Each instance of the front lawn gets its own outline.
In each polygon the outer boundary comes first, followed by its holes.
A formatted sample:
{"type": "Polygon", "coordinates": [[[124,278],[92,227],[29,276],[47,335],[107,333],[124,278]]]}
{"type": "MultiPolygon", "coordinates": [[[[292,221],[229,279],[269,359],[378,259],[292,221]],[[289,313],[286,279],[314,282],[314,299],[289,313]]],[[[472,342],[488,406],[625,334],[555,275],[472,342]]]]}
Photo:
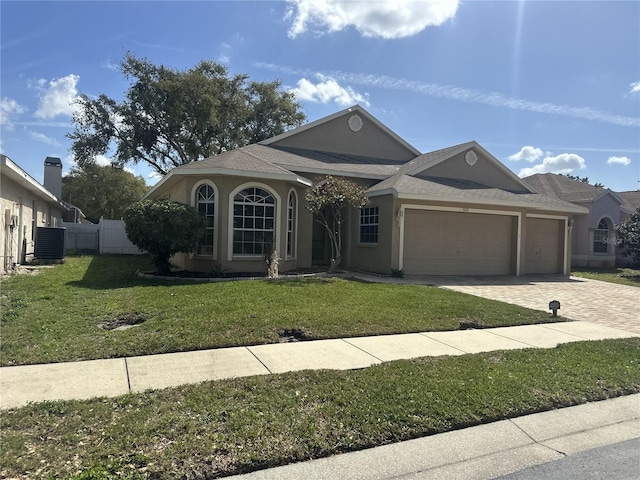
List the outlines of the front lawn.
{"type": "Polygon", "coordinates": [[[640,287],[640,270],[636,269],[615,267],[617,268],[595,269],[577,268],[572,271],[571,275],[575,276],[614,283],[625,285],[640,287]]]}
{"type": "Polygon", "coordinates": [[[136,270],[152,270],[148,258],[133,256],[68,257],[66,264],[48,269],[37,275],[19,275],[2,282],[2,302],[0,364],[4,366],[117,357],[278,342],[282,332],[314,339],[459,329],[460,324],[493,327],[547,322],[552,320],[547,312],[533,310],[437,288],[423,286],[372,284],[340,279],[314,279],[290,281],[244,281],[198,284],[138,278],[136,270]],[[103,329],[99,326],[112,326],[119,321],[143,322],[125,331],[103,329]]]}
{"type": "Polygon", "coordinates": [[[390,362],[355,371],[306,371],[204,383],[119,397],[79,401],[44,402],[0,413],[0,478],[73,478],[79,480],[117,478],[139,479],[214,478],[415,438],[525,414],[640,392],[640,338],[562,344],[554,349],[506,350],[469,355],[390,362]]]}

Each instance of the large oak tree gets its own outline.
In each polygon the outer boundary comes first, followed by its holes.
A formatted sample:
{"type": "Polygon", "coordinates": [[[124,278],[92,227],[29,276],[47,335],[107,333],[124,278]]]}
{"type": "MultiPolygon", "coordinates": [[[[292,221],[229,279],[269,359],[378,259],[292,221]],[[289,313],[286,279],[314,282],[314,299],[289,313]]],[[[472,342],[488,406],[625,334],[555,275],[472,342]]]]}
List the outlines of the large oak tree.
{"type": "Polygon", "coordinates": [[[230,75],[226,67],[212,61],[203,61],[191,69],[182,71],[155,64],[127,53],[120,65],[121,71],[131,83],[123,101],[117,101],[103,94],[96,98],[81,94],[78,101],[80,107],[74,118],[75,130],[67,136],[73,141],[71,149],[79,166],[94,162],[97,155],[109,155],[115,164],[122,166],[130,162],[148,164],[158,173],[163,175],[173,168],[280,134],[292,127],[301,125],[306,118],[293,93],[282,90],[280,81],[263,82],[249,81],[247,75],[230,75]]]}

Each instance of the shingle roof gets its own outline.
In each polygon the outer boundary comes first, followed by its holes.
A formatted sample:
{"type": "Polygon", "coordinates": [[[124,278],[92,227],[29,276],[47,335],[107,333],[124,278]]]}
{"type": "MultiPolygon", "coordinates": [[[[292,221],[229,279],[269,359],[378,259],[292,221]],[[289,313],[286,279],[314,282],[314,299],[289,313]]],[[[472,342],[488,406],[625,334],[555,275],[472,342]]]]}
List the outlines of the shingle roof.
{"type": "Polygon", "coordinates": [[[404,163],[386,159],[341,154],[329,152],[279,147],[275,148],[263,147],[268,149],[261,152],[265,159],[290,170],[303,173],[308,172],[334,172],[359,176],[366,178],[385,178],[398,172],[404,163]]]}
{"type": "Polygon", "coordinates": [[[271,148],[253,144],[230,151],[195,162],[190,163],[177,168],[176,171],[211,169],[222,169],[254,172],[259,173],[288,174],[293,173],[264,159],[264,150],[269,150],[271,148]]]}
{"type": "Polygon", "coordinates": [[[367,190],[368,195],[372,195],[395,192],[400,197],[428,198],[433,200],[440,199],[444,201],[453,201],[527,207],[543,210],[561,210],[574,213],[588,213],[585,208],[555,197],[532,193],[515,193],[500,189],[485,186],[474,182],[433,177],[423,178],[414,177],[400,173],[373,186],[367,190]]]}
{"type": "Polygon", "coordinates": [[[550,195],[560,199],[572,202],[589,202],[594,200],[606,190],[583,182],[559,175],[550,173],[544,174],[536,174],[525,178],[522,180],[538,192],[545,195],[550,195]]]}
{"type": "Polygon", "coordinates": [[[636,210],[636,209],[640,208],[640,190],[634,190],[636,191],[616,192],[618,196],[622,199],[624,203],[621,207],[626,210],[631,212],[636,210]]]}
{"type": "Polygon", "coordinates": [[[441,149],[423,154],[413,159],[405,164],[402,170],[403,173],[411,174],[416,171],[422,171],[439,162],[438,161],[447,156],[453,151],[465,146],[472,146],[475,142],[467,142],[465,143],[441,149]]]}

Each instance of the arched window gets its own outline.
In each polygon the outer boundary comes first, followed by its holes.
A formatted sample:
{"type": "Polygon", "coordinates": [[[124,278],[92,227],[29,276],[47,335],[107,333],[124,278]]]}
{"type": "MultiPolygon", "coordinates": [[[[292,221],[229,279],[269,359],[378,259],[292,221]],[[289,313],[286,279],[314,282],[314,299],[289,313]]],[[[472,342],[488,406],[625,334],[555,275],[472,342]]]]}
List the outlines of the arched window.
{"type": "Polygon", "coordinates": [[[206,228],[198,243],[196,253],[199,255],[213,255],[214,249],[215,206],[215,192],[213,187],[208,184],[203,184],[197,188],[195,195],[195,205],[198,210],[206,219],[206,228]]]}
{"type": "Polygon", "coordinates": [[[237,193],[233,200],[233,255],[261,255],[270,254],[274,248],[276,215],[276,202],[274,196],[268,191],[259,187],[249,187],[237,193]]]}
{"type": "Polygon", "coordinates": [[[593,253],[608,253],[609,226],[606,220],[602,219],[599,223],[597,228],[594,232],[594,236],[593,253]]]}
{"type": "Polygon", "coordinates": [[[291,190],[289,194],[287,209],[287,232],[286,255],[288,257],[295,257],[296,239],[296,227],[297,205],[297,198],[294,190],[291,190]]]}

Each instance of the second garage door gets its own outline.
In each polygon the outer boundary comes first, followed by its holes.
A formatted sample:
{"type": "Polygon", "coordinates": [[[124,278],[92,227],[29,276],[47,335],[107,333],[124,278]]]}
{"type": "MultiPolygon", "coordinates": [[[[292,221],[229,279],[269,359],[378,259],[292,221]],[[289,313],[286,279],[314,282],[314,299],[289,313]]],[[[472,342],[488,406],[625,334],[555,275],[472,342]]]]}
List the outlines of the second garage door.
{"type": "Polygon", "coordinates": [[[515,243],[514,236],[516,219],[512,216],[405,209],[404,226],[403,269],[407,275],[507,275],[514,274],[515,243]]]}

